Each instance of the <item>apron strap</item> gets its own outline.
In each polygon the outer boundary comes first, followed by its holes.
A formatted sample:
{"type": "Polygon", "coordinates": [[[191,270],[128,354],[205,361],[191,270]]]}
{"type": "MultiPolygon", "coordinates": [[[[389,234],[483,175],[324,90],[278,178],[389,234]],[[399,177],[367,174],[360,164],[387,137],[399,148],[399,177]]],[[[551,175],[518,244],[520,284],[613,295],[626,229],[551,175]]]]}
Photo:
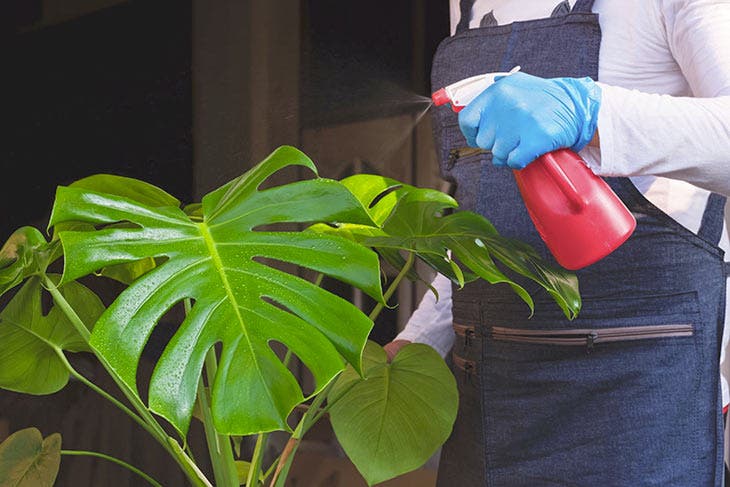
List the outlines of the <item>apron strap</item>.
{"type": "MultiPolygon", "coordinates": [[[[475,0],[460,0],[460,18],[455,30],[455,34],[458,34],[468,29],[472,14],[472,8],[475,0]]],[[[577,0],[570,13],[580,12],[578,13],[592,13],[592,7],[595,0],[577,0]]]]}
{"type": "Polygon", "coordinates": [[[468,29],[472,14],[472,8],[475,0],[460,0],[460,18],[456,28],[455,34],[458,34],[468,29]]]}
{"type": "Polygon", "coordinates": [[[698,232],[698,235],[717,245],[721,238],[724,225],[724,209],[726,201],[725,197],[715,193],[710,193],[698,232]]]}
{"type": "Polygon", "coordinates": [[[592,13],[592,7],[595,0],[577,0],[571,12],[573,13],[577,12],[588,13],[592,13]]]}

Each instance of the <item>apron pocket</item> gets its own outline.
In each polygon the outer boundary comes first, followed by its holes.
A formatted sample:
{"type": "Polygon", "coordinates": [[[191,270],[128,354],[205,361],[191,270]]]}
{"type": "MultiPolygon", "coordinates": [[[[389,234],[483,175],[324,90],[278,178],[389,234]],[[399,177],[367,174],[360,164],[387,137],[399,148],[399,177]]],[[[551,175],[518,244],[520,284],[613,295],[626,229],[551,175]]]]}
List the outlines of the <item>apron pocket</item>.
{"type": "Polygon", "coordinates": [[[716,362],[712,353],[703,348],[704,328],[695,292],[671,295],[585,301],[584,311],[575,322],[548,319],[510,320],[510,313],[504,313],[484,328],[483,361],[479,369],[483,405],[486,470],[490,485],[526,486],[531,485],[605,485],[605,479],[612,479],[612,485],[712,485],[700,479],[711,475],[715,464],[717,399],[716,362]]]}

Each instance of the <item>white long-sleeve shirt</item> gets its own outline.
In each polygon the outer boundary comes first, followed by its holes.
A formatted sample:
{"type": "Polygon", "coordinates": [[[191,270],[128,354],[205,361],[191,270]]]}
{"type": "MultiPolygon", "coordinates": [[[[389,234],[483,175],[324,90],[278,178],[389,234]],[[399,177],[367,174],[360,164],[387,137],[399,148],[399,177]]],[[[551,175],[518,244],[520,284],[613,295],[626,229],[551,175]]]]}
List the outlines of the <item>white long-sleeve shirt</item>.
{"type": "MultiPolygon", "coordinates": [[[[602,101],[598,121],[600,148],[586,147],[580,154],[596,174],[606,176],[629,176],[637,187],[652,203],[693,232],[698,232],[710,190],[730,196],[730,1],[688,0],[596,0],[592,10],[598,14],[602,33],[599,60],[599,84],[602,90],[602,101]]],[[[438,274],[433,283],[440,296],[438,303],[432,293],[426,293],[404,329],[396,338],[429,344],[445,357],[454,342],[451,306],[451,282],[438,274]]],[[[574,6],[575,0],[475,0],[469,27],[509,23],[547,17],[556,9],[566,9],[574,6]]],[[[724,357],[730,335],[730,309],[728,309],[722,350],[723,404],[729,403],[728,382],[730,367],[724,357]]],[[[452,35],[460,17],[459,0],[450,0],[452,35]]],[[[726,224],[720,246],[729,253],[728,229],[726,224]]]]}

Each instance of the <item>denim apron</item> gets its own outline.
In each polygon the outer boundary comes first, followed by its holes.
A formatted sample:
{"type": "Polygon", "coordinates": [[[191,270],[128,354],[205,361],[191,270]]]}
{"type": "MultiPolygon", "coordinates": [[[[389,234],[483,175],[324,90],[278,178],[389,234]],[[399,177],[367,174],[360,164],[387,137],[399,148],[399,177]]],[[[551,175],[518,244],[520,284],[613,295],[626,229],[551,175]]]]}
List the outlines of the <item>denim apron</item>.
{"type": "MultiPolygon", "coordinates": [[[[453,293],[454,327],[457,337],[452,353],[452,366],[460,391],[460,410],[451,436],[442,449],[438,478],[438,487],[567,486],[720,486],[722,481],[722,428],[719,360],[725,305],[726,271],[718,244],[723,226],[724,197],[711,195],[698,234],[689,231],[645,199],[628,178],[606,178],[607,182],[637,218],[637,229],[626,243],[603,260],[577,272],[584,304],[578,318],[570,322],[539,285],[512,275],[536,298],[534,316],[508,286],[475,282],[453,293]]],[[[432,73],[433,90],[484,72],[506,71],[519,64],[525,73],[546,77],[597,77],[601,31],[590,1],[579,0],[569,13],[556,17],[489,27],[467,29],[471,1],[462,0],[462,19],[455,35],[442,41],[435,55],[432,73]]],[[[434,132],[443,177],[453,182],[460,209],[476,211],[490,220],[502,234],[531,244],[546,260],[555,263],[531,222],[510,170],[493,167],[489,154],[461,156],[458,149],[466,146],[456,115],[446,106],[433,108],[434,132]]]]}

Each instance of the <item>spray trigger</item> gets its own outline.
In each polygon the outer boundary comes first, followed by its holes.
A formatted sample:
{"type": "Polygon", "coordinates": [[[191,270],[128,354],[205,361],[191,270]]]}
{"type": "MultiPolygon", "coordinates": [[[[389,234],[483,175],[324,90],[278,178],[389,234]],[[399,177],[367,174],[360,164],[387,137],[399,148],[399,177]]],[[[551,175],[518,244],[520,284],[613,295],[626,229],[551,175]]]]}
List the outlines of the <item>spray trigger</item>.
{"type": "Polygon", "coordinates": [[[435,106],[440,106],[450,102],[453,111],[458,112],[462,109],[488,87],[495,82],[495,78],[507,76],[520,70],[520,66],[516,66],[508,72],[503,72],[487,73],[463,79],[440,89],[433,93],[431,98],[435,106]]]}

